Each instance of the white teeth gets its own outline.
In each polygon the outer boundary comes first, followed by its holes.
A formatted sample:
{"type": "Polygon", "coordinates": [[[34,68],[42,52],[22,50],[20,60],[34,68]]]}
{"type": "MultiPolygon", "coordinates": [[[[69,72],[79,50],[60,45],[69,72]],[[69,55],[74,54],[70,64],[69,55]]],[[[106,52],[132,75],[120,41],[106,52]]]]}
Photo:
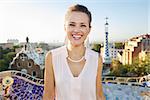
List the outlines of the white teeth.
{"type": "Polygon", "coordinates": [[[82,36],[80,35],[73,35],[73,37],[80,38],[82,36]]]}
{"type": "Polygon", "coordinates": [[[72,35],[75,40],[76,38],[76,40],[81,38],[81,35],[72,35]]]}

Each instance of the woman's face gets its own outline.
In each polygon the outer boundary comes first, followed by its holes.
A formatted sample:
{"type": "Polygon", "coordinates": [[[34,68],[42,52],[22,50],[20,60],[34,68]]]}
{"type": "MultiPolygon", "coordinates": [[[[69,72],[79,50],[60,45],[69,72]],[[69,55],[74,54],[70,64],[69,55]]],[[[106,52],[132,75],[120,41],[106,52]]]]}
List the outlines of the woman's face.
{"type": "Polygon", "coordinates": [[[79,12],[73,11],[75,12],[71,12],[65,21],[65,30],[67,34],[68,42],[72,43],[70,44],[76,46],[83,44],[84,44],[84,42],[86,38],[90,31],[89,22],[89,18],[86,13],[79,12]]]}

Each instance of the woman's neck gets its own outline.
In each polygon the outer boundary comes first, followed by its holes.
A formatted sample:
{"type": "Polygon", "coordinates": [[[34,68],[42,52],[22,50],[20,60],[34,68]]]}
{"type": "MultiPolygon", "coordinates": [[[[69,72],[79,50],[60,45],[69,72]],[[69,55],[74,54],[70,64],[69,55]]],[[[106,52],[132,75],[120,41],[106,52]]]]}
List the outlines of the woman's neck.
{"type": "Polygon", "coordinates": [[[85,55],[85,51],[86,47],[85,49],[84,45],[75,46],[71,45],[68,44],[67,46],[68,56],[73,59],[77,59],[76,60],[81,58],[85,55]]]}

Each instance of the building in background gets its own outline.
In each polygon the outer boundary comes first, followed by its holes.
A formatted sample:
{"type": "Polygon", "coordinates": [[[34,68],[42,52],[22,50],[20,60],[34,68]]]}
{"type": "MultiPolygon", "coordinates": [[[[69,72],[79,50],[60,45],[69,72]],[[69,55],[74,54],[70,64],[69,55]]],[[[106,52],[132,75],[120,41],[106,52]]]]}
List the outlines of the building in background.
{"type": "Polygon", "coordinates": [[[8,68],[15,70],[21,71],[28,74],[32,75],[33,77],[40,78],[44,78],[44,60],[46,52],[47,51],[45,51],[40,48],[34,49],[32,46],[29,42],[28,36],[26,39],[26,43],[20,52],[16,54],[16,56],[10,64],[10,67],[8,68]]]}
{"type": "MultiPolygon", "coordinates": [[[[118,60],[119,58],[118,57],[118,53],[124,52],[122,51],[125,49],[121,48],[116,48],[115,43],[110,43],[108,44],[109,50],[109,54],[111,59],[118,60]]],[[[101,47],[101,50],[100,50],[103,55],[104,53],[105,48],[103,47],[101,47]]]]}
{"type": "Polygon", "coordinates": [[[12,43],[0,43],[0,47],[3,49],[8,49],[6,48],[13,49],[14,44],[12,43]]]}
{"type": "Polygon", "coordinates": [[[8,38],[7,43],[13,43],[14,45],[18,45],[19,44],[19,40],[17,39],[9,39],[8,38]]]}
{"type": "Polygon", "coordinates": [[[19,44],[19,40],[15,39],[9,39],[8,38],[7,43],[0,43],[0,47],[4,48],[2,49],[8,49],[6,48],[13,49],[13,47],[19,44]]]}
{"type": "Polygon", "coordinates": [[[130,39],[125,42],[125,47],[122,54],[118,55],[120,58],[119,57],[121,63],[125,65],[126,64],[132,64],[134,60],[135,59],[139,58],[143,60],[145,59],[146,55],[150,55],[150,34],[146,34],[138,36],[137,36],[130,39]]]}

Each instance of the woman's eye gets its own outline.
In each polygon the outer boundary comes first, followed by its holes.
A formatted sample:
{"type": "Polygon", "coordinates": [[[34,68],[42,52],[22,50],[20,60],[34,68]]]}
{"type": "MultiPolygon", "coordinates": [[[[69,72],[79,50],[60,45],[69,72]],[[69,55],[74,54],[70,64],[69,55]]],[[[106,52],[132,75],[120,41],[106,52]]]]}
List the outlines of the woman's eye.
{"type": "Polygon", "coordinates": [[[76,26],[73,24],[69,24],[69,26],[76,26]]]}
{"type": "Polygon", "coordinates": [[[86,27],[86,25],[81,25],[81,27],[86,27]]]}

